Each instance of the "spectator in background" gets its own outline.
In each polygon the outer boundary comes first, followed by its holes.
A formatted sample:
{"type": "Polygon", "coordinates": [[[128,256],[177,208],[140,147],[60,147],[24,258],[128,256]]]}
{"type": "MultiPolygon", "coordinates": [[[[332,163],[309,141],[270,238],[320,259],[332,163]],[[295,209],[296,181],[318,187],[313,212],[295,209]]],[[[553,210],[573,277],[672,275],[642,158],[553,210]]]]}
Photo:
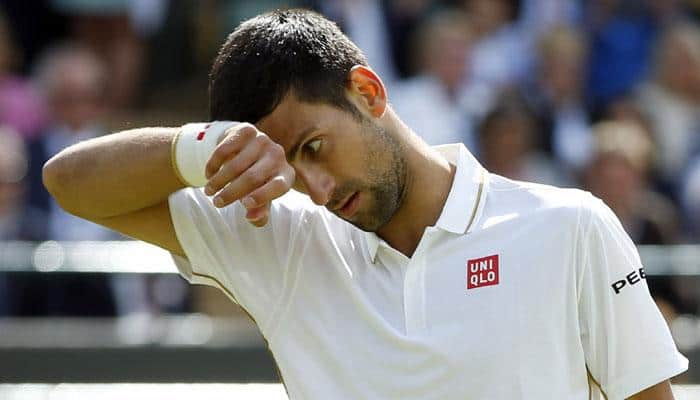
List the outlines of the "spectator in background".
{"type": "Polygon", "coordinates": [[[45,119],[45,110],[40,96],[31,84],[13,72],[19,67],[19,54],[14,45],[5,17],[0,12],[0,123],[9,126],[25,138],[33,138],[41,129],[45,119]]]}
{"type": "Polygon", "coordinates": [[[380,0],[316,0],[317,5],[315,8],[338,24],[345,34],[349,36],[362,50],[372,67],[382,78],[385,84],[389,86],[397,79],[397,75],[391,49],[391,38],[386,21],[387,17],[387,11],[380,0]]]}
{"type": "MultiPolygon", "coordinates": [[[[62,210],[48,194],[42,183],[41,168],[48,158],[69,145],[104,134],[99,125],[99,120],[105,110],[106,69],[98,58],[87,49],[73,44],[65,44],[49,50],[40,60],[37,66],[36,80],[41,91],[46,97],[49,115],[49,121],[43,134],[29,144],[29,180],[28,205],[44,216],[33,229],[44,234],[33,240],[105,240],[117,237],[107,229],[73,216],[62,210]]],[[[7,277],[9,289],[10,314],[18,316],[71,315],[76,316],[115,316],[115,304],[108,276],[100,275],[87,277],[68,274],[57,276],[18,274],[7,277]]]]}
{"type": "MultiPolygon", "coordinates": [[[[124,239],[115,232],[67,213],[49,195],[42,183],[41,168],[50,157],[69,145],[106,134],[100,121],[110,109],[107,96],[108,85],[108,70],[101,60],[89,49],[76,44],[68,43],[49,50],[37,65],[36,79],[46,98],[50,116],[50,121],[43,135],[30,144],[30,182],[32,189],[29,200],[34,208],[42,209],[47,217],[44,231],[47,236],[42,240],[72,241],[124,239]]],[[[99,315],[141,313],[157,313],[163,310],[179,311],[186,307],[188,291],[186,282],[174,276],[161,276],[151,277],[132,275],[96,275],[89,278],[76,277],[59,280],[53,277],[43,278],[44,286],[39,285],[32,279],[17,282],[14,286],[23,287],[33,295],[24,297],[24,312],[99,315]],[[84,292],[86,298],[93,297],[92,306],[82,304],[69,292],[84,292]],[[41,309],[41,299],[45,299],[47,306],[46,310],[41,309]],[[28,289],[32,284],[38,287],[28,289]]]]}
{"type": "Polygon", "coordinates": [[[48,50],[37,66],[35,79],[47,102],[49,114],[49,121],[41,136],[36,140],[29,143],[30,159],[30,187],[29,202],[34,206],[45,211],[48,216],[46,231],[48,240],[105,240],[116,238],[112,232],[95,224],[88,223],[65,212],[53,201],[43,186],[41,178],[41,167],[50,157],[66,147],[84,140],[100,136],[106,133],[99,122],[107,110],[106,93],[108,78],[106,69],[101,60],[88,49],[72,43],[68,43],[48,50]]]}
{"type": "Polygon", "coordinates": [[[406,39],[413,35],[426,18],[436,7],[436,1],[432,0],[384,0],[387,28],[388,28],[391,44],[391,53],[398,78],[406,78],[411,76],[415,73],[412,60],[413,58],[412,45],[411,41],[406,39]]]}
{"type": "Polygon", "coordinates": [[[136,93],[142,71],[144,55],[144,46],[133,22],[141,22],[142,29],[149,24],[158,24],[166,4],[164,0],[93,0],[89,1],[75,0],[51,0],[53,7],[59,12],[68,17],[73,39],[90,49],[104,61],[110,77],[104,97],[104,101],[115,109],[129,107],[136,93]]]}
{"type": "Polygon", "coordinates": [[[24,189],[24,182],[28,167],[27,157],[24,144],[18,135],[9,128],[0,126],[0,241],[16,240],[23,239],[24,189]]]}
{"type": "Polygon", "coordinates": [[[544,153],[537,151],[537,135],[540,130],[535,116],[523,100],[516,96],[504,95],[482,121],[478,129],[479,139],[480,157],[485,167],[492,172],[512,179],[528,181],[566,187],[571,185],[571,179],[544,153]]]}
{"type": "Polygon", "coordinates": [[[536,43],[539,37],[554,28],[561,26],[574,26],[579,24],[582,16],[582,3],[578,0],[521,0],[519,24],[527,36],[527,40],[532,41],[536,43]]]}
{"type": "Polygon", "coordinates": [[[558,26],[543,34],[538,50],[538,63],[536,67],[535,82],[531,82],[532,86],[525,91],[526,95],[536,111],[542,130],[540,143],[544,151],[552,155],[572,171],[577,171],[584,165],[589,155],[591,142],[589,124],[589,116],[585,106],[583,79],[585,75],[586,43],[582,34],[570,27],[558,26]]]}
{"type": "Polygon", "coordinates": [[[591,51],[588,72],[588,94],[590,103],[593,107],[602,108],[612,99],[628,92],[642,80],[647,73],[652,44],[656,34],[656,25],[642,2],[635,2],[624,0],[594,0],[587,5],[585,26],[589,29],[589,35],[591,39],[591,51]]]}
{"type": "Polygon", "coordinates": [[[684,174],[681,185],[681,202],[684,212],[687,217],[684,222],[686,223],[685,228],[688,234],[689,241],[696,243],[700,242],[700,154],[691,162],[687,172],[684,174]]]}
{"type": "Polygon", "coordinates": [[[642,87],[639,94],[639,101],[642,109],[650,119],[653,137],[658,146],[659,170],[662,179],[674,189],[694,151],[700,150],[700,29],[696,26],[684,24],[673,26],[663,34],[656,47],[654,72],[651,80],[642,87]]]}
{"type": "Polygon", "coordinates": [[[462,104],[462,90],[466,67],[465,60],[470,45],[471,33],[466,15],[456,10],[447,9],[432,15],[420,26],[413,39],[412,52],[416,74],[413,78],[400,82],[393,88],[389,88],[389,98],[396,111],[403,116],[404,122],[427,142],[432,145],[462,142],[473,148],[469,118],[462,104]]]}
{"type": "Polygon", "coordinates": [[[594,125],[594,146],[592,156],[584,172],[584,186],[594,194],[602,199],[615,213],[634,242],[638,244],[673,244],[679,240],[678,214],[672,202],[661,194],[655,192],[648,187],[648,178],[654,147],[648,133],[639,125],[630,121],[607,121],[594,125]]]}
{"type": "Polygon", "coordinates": [[[469,79],[467,83],[471,85],[483,86],[488,90],[495,93],[504,87],[516,86],[524,78],[530,64],[530,56],[528,52],[528,42],[517,24],[520,10],[520,1],[514,0],[463,0],[462,4],[470,19],[475,37],[474,46],[468,57],[468,66],[469,79]]]}
{"type": "MultiPolygon", "coordinates": [[[[27,158],[23,142],[16,134],[4,126],[0,131],[0,241],[6,241],[17,240],[21,238],[23,207],[23,183],[27,168],[27,158]]],[[[0,317],[10,315],[12,306],[8,295],[11,289],[5,273],[0,272],[0,317]]]]}
{"type": "Polygon", "coordinates": [[[595,0],[586,3],[586,15],[585,25],[589,30],[591,41],[591,52],[588,75],[588,94],[590,105],[595,109],[605,107],[607,102],[630,91],[646,78],[649,72],[653,45],[660,31],[684,17],[684,11],[682,3],[676,0],[595,0]]]}

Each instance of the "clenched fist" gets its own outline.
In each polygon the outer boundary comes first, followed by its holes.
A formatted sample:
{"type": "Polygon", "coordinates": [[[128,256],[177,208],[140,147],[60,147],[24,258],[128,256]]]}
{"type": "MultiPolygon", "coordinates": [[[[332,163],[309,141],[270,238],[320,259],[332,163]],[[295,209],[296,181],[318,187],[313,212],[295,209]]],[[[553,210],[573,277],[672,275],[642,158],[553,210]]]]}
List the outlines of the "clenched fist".
{"type": "Polygon", "coordinates": [[[254,226],[263,226],[268,222],[270,201],[285,194],[294,185],[295,173],[291,165],[286,161],[284,149],[251,124],[242,123],[229,128],[222,137],[206,166],[206,175],[208,182],[205,187],[205,193],[210,196],[214,195],[213,202],[216,207],[224,207],[239,199],[247,210],[246,217],[254,226]]]}

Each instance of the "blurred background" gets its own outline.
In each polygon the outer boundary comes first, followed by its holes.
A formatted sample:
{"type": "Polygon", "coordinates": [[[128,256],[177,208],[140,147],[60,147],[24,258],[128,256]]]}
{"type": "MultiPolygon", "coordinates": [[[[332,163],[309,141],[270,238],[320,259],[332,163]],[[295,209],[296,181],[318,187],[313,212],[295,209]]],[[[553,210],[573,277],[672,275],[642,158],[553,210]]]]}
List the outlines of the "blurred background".
{"type": "Polygon", "coordinates": [[[186,122],[207,120],[207,74],[220,44],[241,20],[278,7],[312,7],[335,21],[362,49],[388,88],[390,101],[404,121],[430,144],[463,142],[490,171],[512,178],[588,190],[604,200],[615,212],[640,249],[649,277],[648,284],[682,351],[691,359],[691,368],[676,383],[700,383],[700,252],[697,245],[700,234],[700,0],[255,0],[0,0],[0,377],[7,382],[276,382],[277,374],[262,339],[244,313],[213,288],[188,286],[175,272],[167,254],[66,214],[55,204],[41,184],[41,167],[49,157],[72,143],[120,130],[143,126],[178,126],[186,122]]]}

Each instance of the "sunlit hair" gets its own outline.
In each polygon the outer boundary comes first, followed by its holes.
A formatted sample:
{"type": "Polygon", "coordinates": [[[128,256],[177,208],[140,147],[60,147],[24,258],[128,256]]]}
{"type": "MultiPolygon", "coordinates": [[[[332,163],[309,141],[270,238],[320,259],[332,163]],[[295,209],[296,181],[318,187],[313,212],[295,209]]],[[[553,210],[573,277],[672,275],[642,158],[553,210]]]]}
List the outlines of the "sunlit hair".
{"type": "Polygon", "coordinates": [[[256,122],[273,111],[288,93],[293,92],[299,100],[314,103],[327,103],[350,112],[355,116],[360,113],[346,97],[346,86],[349,72],[354,65],[367,65],[366,59],[358,47],[343,34],[336,24],[314,12],[300,9],[271,11],[243,22],[228,37],[215,60],[210,75],[209,85],[210,117],[215,120],[231,120],[256,122]]]}

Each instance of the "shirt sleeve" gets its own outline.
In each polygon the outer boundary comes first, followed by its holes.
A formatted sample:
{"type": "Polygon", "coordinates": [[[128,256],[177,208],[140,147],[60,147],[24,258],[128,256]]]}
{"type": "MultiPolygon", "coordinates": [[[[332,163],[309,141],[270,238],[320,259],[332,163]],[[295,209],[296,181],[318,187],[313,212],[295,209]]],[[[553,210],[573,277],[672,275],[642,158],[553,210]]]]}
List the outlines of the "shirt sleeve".
{"type": "Polygon", "coordinates": [[[589,372],[610,400],[621,400],[685,371],[689,361],[677,350],[667,325],[649,292],[643,267],[635,246],[614,214],[601,200],[591,197],[582,215],[581,250],[583,254],[578,276],[579,316],[582,343],[589,372]]]}
{"type": "Polygon", "coordinates": [[[302,226],[310,210],[309,201],[301,194],[292,192],[272,202],[268,224],[260,228],[254,226],[245,219],[246,209],[238,202],[221,209],[217,208],[201,189],[187,188],[174,193],[169,198],[170,213],[178,240],[187,257],[172,255],[181,275],[191,283],[214,286],[225,292],[229,298],[243,307],[255,320],[262,330],[267,318],[273,314],[288,285],[291,250],[303,234],[302,226]]]}

